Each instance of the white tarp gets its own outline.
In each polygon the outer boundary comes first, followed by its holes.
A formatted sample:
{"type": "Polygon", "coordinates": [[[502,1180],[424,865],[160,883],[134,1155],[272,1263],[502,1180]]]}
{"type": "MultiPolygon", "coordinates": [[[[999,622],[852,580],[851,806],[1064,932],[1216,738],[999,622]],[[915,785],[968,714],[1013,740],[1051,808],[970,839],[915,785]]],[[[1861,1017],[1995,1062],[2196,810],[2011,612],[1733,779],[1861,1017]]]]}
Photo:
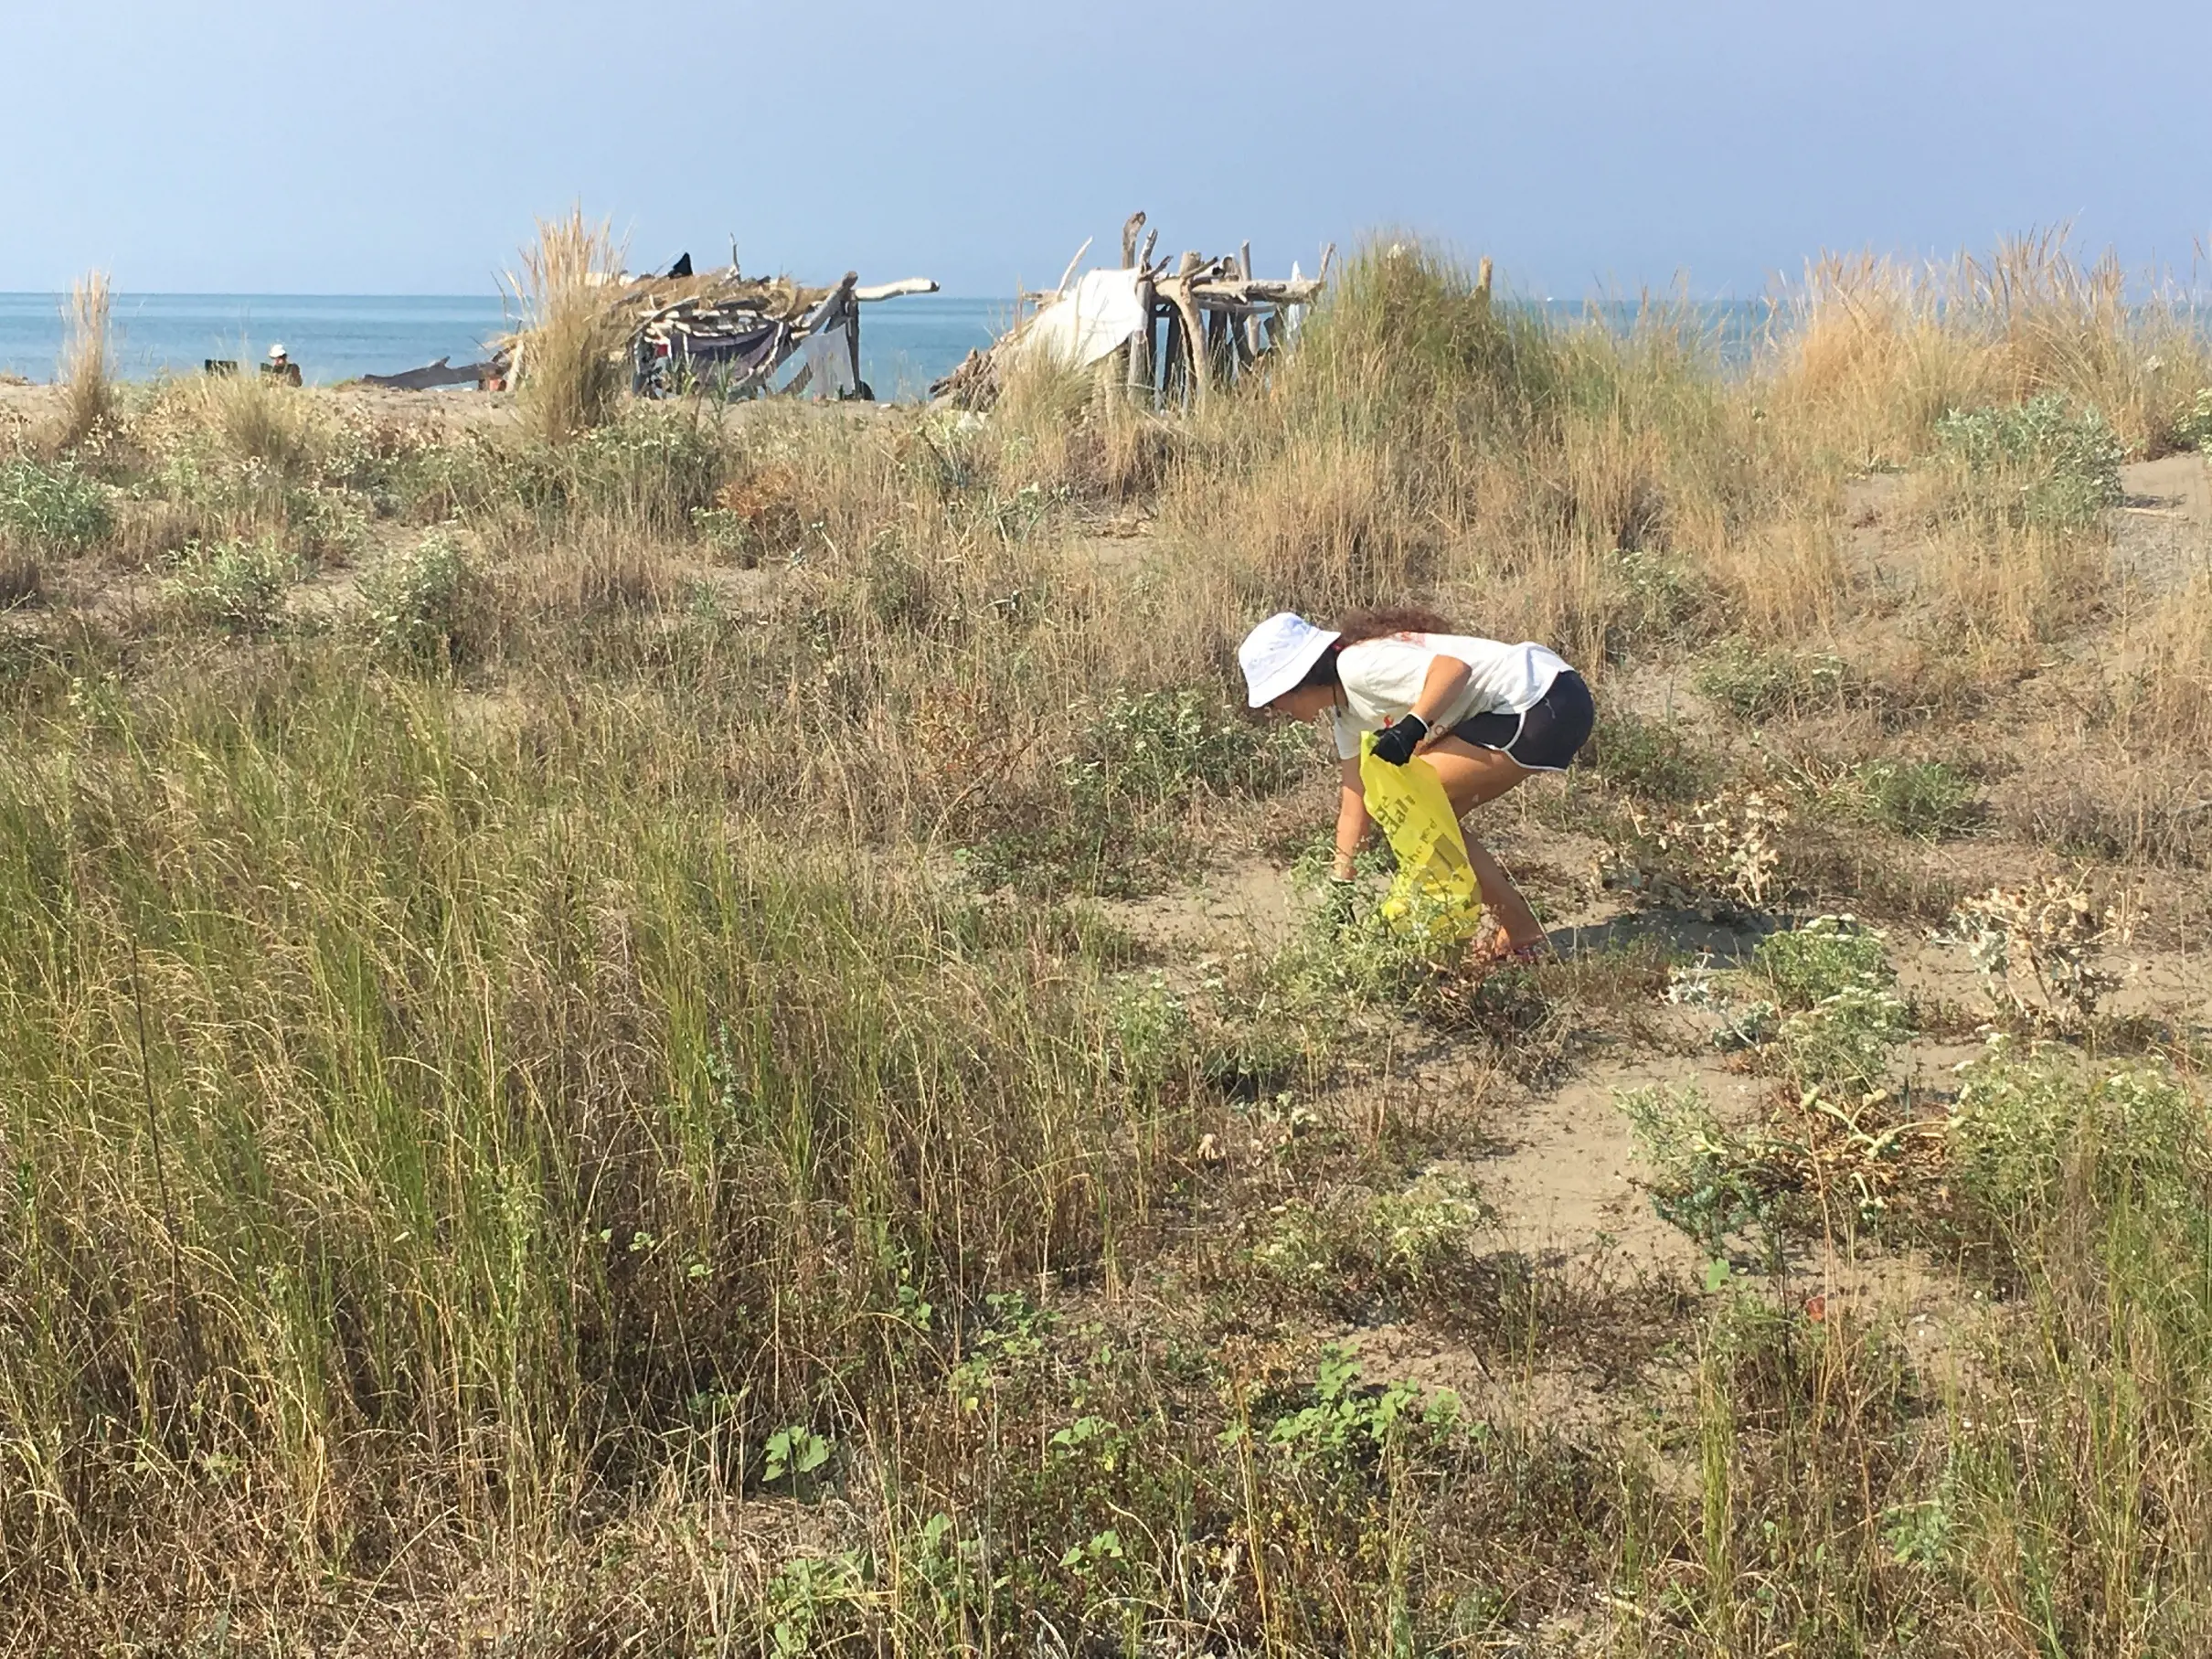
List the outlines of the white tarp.
{"type": "Polygon", "coordinates": [[[845,328],[841,327],[810,335],[802,347],[803,361],[810,372],[807,394],[818,399],[835,399],[855,388],[850,369],[849,344],[845,328]]]}
{"type": "Polygon", "coordinates": [[[1070,290],[1034,316],[1019,341],[1021,354],[1045,353],[1072,367],[1087,367],[1107,356],[1143,327],[1146,321],[1137,297],[1138,271],[1126,268],[1094,270],[1084,274],[1070,290]]]}

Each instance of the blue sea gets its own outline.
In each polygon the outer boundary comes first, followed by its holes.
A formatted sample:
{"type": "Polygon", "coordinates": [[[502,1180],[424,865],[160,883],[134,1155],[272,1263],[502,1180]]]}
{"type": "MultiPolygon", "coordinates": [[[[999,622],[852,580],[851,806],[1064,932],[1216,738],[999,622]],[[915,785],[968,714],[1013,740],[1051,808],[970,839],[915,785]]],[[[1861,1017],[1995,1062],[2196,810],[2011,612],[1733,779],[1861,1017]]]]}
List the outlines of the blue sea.
{"type": "MultiPolygon", "coordinates": [[[[131,380],[198,372],[207,357],[255,362],[281,340],[310,383],[327,384],[370,373],[391,374],[446,357],[456,363],[474,362],[488,355],[487,342],[511,329],[514,321],[498,296],[417,296],[118,294],[112,307],[112,348],[118,371],[131,380]]],[[[869,303],[863,312],[863,374],[881,399],[916,399],[974,348],[987,346],[1012,318],[1011,302],[937,294],[869,303]]],[[[62,345],[64,296],[48,293],[0,293],[0,370],[39,381],[54,378],[62,345]]],[[[1695,326],[1708,332],[1725,364],[1747,363],[1764,330],[1769,312],[1763,302],[1708,301],[1688,304],[1695,326]]],[[[1639,308],[1633,302],[1537,303],[1552,321],[1567,324],[1595,314],[1617,327],[1633,326],[1639,308]]]]}
{"type": "MultiPolygon", "coordinates": [[[[326,384],[370,373],[391,374],[446,357],[461,364],[487,356],[486,343],[514,325],[498,296],[399,296],[117,294],[112,303],[112,350],[118,373],[132,380],[198,372],[207,357],[256,361],[281,341],[311,383],[326,384]]],[[[988,344],[1011,317],[1011,302],[940,295],[915,296],[868,304],[862,314],[863,375],[881,398],[916,399],[973,349],[988,344]]],[[[0,370],[40,381],[54,378],[62,345],[64,296],[48,293],[0,293],[0,370]]]]}

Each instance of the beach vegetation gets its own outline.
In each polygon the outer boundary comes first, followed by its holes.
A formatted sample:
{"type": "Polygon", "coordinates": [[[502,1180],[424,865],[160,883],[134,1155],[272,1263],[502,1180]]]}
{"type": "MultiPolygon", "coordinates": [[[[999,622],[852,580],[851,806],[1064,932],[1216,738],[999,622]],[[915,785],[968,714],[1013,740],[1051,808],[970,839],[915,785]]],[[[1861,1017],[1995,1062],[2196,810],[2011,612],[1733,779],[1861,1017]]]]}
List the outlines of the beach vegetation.
{"type": "Polygon", "coordinates": [[[1749,365],[1668,295],[1564,314],[1404,239],[1358,250],[1285,354],[1183,411],[1132,408],[1114,376],[1042,374],[993,411],[629,403],[588,297],[614,261],[604,234],[570,214],[526,261],[519,407],[195,378],[126,392],[63,460],[28,426],[1,446],[0,795],[0,1646],[29,1652],[1623,1654],[2197,1653],[2212,1645],[2208,1129],[2199,1025],[2212,601],[2128,469],[2193,437],[2212,368],[2194,337],[2047,240],[1936,270],[1828,260],[1779,296],[1749,365]],[[1387,853],[1329,891],[1333,746],[1244,709],[1233,641],[1278,608],[1327,616],[1385,595],[1432,604],[1470,633],[1556,644],[1591,679],[1601,723],[1576,769],[1481,808],[1473,823],[1530,894],[1558,959],[1484,968],[1479,944],[1381,920],[1387,853]]]}
{"type": "Polygon", "coordinates": [[[538,221],[536,241],[521,255],[520,269],[506,280],[523,317],[513,349],[517,406],[526,431],[543,442],[559,445],[609,420],[628,376],[618,351],[622,344],[604,303],[603,287],[621,275],[622,259],[606,222],[590,223],[578,207],[554,219],[538,221]]]}
{"type": "Polygon", "coordinates": [[[94,270],[72,283],[64,312],[64,340],[58,378],[62,390],[53,443],[58,449],[71,449],[88,441],[114,412],[118,389],[110,349],[111,282],[105,271],[94,270]]]}

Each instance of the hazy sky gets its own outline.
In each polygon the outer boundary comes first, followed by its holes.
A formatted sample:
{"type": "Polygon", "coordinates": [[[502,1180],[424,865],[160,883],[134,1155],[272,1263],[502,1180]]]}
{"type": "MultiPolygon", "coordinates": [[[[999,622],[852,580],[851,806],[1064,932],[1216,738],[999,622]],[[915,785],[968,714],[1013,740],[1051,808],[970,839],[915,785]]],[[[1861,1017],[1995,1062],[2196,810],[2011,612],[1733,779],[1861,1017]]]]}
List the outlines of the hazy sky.
{"type": "Polygon", "coordinates": [[[1148,209],[1166,248],[1252,245],[1265,271],[1386,227],[1418,230],[1497,261],[1522,291],[1569,293],[1686,279],[1694,293],[1753,293],[1824,246],[1945,252],[2070,218],[2081,243],[2185,269],[2212,223],[2212,143],[2203,83],[2212,11],[2162,0],[2106,15],[2079,0],[1860,0],[1852,5],[1568,0],[1508,6],[1415,0],[1059,5],[1045,0],[838,5],[386,0],[344,6],[303,0],[0,1],[0,290],[50,290],[98,264],[125,291],[488,292],[537,216],[577,202],[612,221],[640,269],[686,250],[718,264],[734,233],[748,268],[937,277],[950,292],[991,295],[1052,280],[1087,233],[1105,250],[1132,207],[1148,209]]]}

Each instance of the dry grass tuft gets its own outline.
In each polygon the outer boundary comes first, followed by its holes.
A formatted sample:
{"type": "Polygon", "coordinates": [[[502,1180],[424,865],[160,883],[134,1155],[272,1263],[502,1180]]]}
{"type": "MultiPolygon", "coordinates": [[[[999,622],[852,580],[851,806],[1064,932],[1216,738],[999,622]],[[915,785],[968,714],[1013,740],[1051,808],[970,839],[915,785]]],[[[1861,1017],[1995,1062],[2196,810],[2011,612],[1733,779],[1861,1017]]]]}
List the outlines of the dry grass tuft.
{"type": "Polygon", "coordinates": [[[95,270],[72,284],[65,315],[67,329],[59,375],[63,388],[57,435],[58,448],[72,448],[87,440],[115,411],[116,397],[110,351],[111,284],[106,271],[95,270]]]}
{"type": "Polygon", "coordinates": [[[1771,412],[1847,465],[1908,466],[1925,452],[1935,421],[1953,410],[2015,403],[2052,390],[2101,412],[2134,454],[2154,454],[2171,447],[2195,392],[2212,370],[2206,343],[2178,302],[2161,291],[2142,305],[2132,302],[2123,271],[2111,254],[2085,266],[2071,256],[2064,229],[2005,241],[1989,258],[1918,264],[1865,254],[1824,256],[1809,264],[1803,283],[1780,304],[1771,346],[1771,412]]]}
{"type": "Polygon", "coordinates": [[[578,207],[558,219],[538,221],[537,243],[522,251],[520,272],[507,279],[524,314],[514,357],[517,405],[526,430],[547,442],[562,443],[610,420],[626,377],[618,356],[622,335],[604,307],[607,286],[620,277],[622,261],[607,222],[588,223],[578,207]]]}
{"type": "Polygon", "coordinates": [[[202,377],[189,383],[189,395],[199,406],[189,417],[218,439],[224,452],[236,461],[261,463],[284,476],[301,476],[314,472],[336,438],[335,424],[315,401],[276,378],[254,374],[202,377]]]}

